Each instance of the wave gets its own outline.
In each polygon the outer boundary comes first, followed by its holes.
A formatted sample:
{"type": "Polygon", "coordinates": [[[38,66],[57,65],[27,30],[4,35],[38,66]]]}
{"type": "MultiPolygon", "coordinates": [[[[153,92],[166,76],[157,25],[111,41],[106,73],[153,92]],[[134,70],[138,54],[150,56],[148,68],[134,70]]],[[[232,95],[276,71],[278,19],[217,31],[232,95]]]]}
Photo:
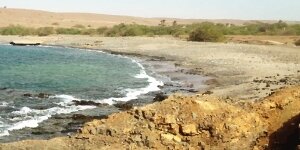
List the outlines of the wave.
{"type": "Polygon", "coordinates": [[[135,63],[141,68],[140,73],[134,76],[135,78],[144,79],[149,79],[146,81],[150,84],[148,86],[144,88],[134,89],[126,89],[127,93],[125,97],[120,98],[116,98],[114,97],[102,100],[98,100],[98,102],[102,103],[106,103],[110,105],[113,105],[115,102],[120,101],[124,102],[136,99],[138,98],[138,96],[149,93],[149,92],[158,91],[160,90],[159,86],[163,86],[164,85],[162,81],[159,81],[152,77],[147,74],[145,69],[142,64],[141,64],[137,61],[133,59],[131,59],[133,63],[135,63]]]}
{"type": "MultiPolygon", "coordinates": [[[[51,116],[59,114],[67,114],[78,111],[97,108],[94,106],[75,106],[73,103],[74,100],[84,101],[84,99],[79,99],[74,97],[70,95],[56,95],[48,97],[51,99],[58,99],[61,101],[56,104],[60,107],[55,107],[44,110],[38,110],[32,109],[28,107],[22,107],[20,110],[12,112],[13,115],[19,116],[21,120],[13,124],[8,125],[2,124],[5,125],[4,130],[0,131],[0,136],[8,136],[11,131],[15,130],[19,130],[27,127],[32,128],[38,127],[40,123],[50,118],[51,116]]],[[[160,81],[159,81],[153,77],[147,74],[146,70],[143,65],[136,60],[125,56],[118,55],[114,55],[114,56],[126,58],[131,60],[131,61],[139,66],[140,70],[139,74],[138,74],[133,77],[140,79],[147,79],[148,84],[145,88],[131,89],[126,89],[126,96],[119,98],[114,97],[106,99],[99,100],[95,100],[95,102],[104,103],[111,105],[119,101],[125,102],[136,99],[141,95],[151,92],[160,90],[159,86],[165,85],[160,81]]],[[[87,49],[83,49],[81,50],[93,51],[103,53],[106,53],[102,51],[98,51],[87,49]]],[[[3,103],[1,106],[7,106],[7,103],[3,103]]],[[[45,47],[47,46],[42,46],[45,47]]],[[[48,46],[51,47],[53,46],[48,46]]]]}
{"type": "Polygon", "coordinates": [[[4,107],[8,106],[8,103],[6,102],[1,102],[0,105],[0,107],[4,107]]]}
{"type": "MultiPolygon", "coordinates": [[[[68,114],[70,113],[88,109],[92,109],[97,108],[94,106],[76,106],[72,105],[74,106],[56,107],[51,108],[44,110],[39,110],[31,109],[27,107],[22,107],[19,111],[15,111],[11,113],[16,115],[23,116],[27,116],[25,117],[30,119],[23,120],[16,123],[9,125],[5,125],[10,127],[5,128],[4,131],[0,132],[0,137],[3,136],[8,136],[10,131],[17,130],[19,130],[27,127],[30,128],[34,128],[39,126],[39,123],[44,122],[42,121],[48,120],[51,116],[61,114],[68,114]]],[[[60,97],[64,97],[62,96],[57,96],[60,97]]]]}

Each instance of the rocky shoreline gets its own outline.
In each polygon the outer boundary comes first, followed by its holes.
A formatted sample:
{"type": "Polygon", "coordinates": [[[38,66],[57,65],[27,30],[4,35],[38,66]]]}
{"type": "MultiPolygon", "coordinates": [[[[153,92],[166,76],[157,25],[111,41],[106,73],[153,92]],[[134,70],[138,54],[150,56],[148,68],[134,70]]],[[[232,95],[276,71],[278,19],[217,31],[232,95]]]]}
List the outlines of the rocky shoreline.
{"type": "MultiPolygon", "coordinates": [[[[170,61],[177,66],[189,69],[180,71],[188,75],[199,75],[211,77],[205,82],[209,90],[189,95],[173,94],[166,100],[141,107],[124,105],[125,111],[109,115],[107,119],[97,119],[85,124],[78,134],[67,137],[54,138],[50,140],[24,141],[0,145],[4,149],[13,149],[17,148],[30,149],[161,149],[282,149],[287,147],[294,148],[299,144],[298,135],[293,134],[298,131],[299,115],[300,86],[296,86],[300,84],[300,53],[299,48],[295,48],[280,46],[261,46],[242,44],[236,44],[196,43],[167,38],[148,38],[144,37],[122,38],[89,37],[84,36],[57,36],[44,38],[46,44],[67,46],[80,48],[101,49],[111,53],[146,57],[151,61],[166,64],[160,60],[170,61]]],[[[193,85],[200,85],[189,78],[193,85]]],[[[5,41],[6,37],[0,37],[0,41],[5,41]]],[[[161,96],[159,101],[167,97],[161,96]]],[[[34,39],[35,37],[25,37],[34,39]]]]}
{"type": "Polygon", "coordinates": [[[235,103],[218,98],[210,95],[200,94],[191,96],[173,95],[164,101],[118,113],[111,115],[106,119],[96,119],[88,123],[75,135],[67,137],[56,138],[49,140],[33,140],[4,144],[0,145],[2,149],[79,149],[247,149],[251,150],[270,149],[295,149],[299,143],[298,125],[300,120],[299,113],[300,91],[300,87],[286,88],[276,92],[262,101],[255,103],[247,103],[243,102],[235,103]]]}
{"type": "MultiPolygon", "coordinates": [[[[114,53],[110,51],[106,50],[100,50],[113,55],[121,55],[124,57],[130,57],[135,60],[138,60],[148,71],[150,75],[163,81],[165,85],[160,87],[162,91],[156,92],[152,92],[142,96],[138,99],[125,102],[120,102],[111,106],[107,105],[109,104],[96,103],[92,101],[78,101],[74,100],[74,105],[79,106],[83,105],[88,106],[96,106],[97,108],[92,110],[86,111],[81,111],[69,114],[61,115],[54,116],[48,120],[43,122],[36,128],[27,128],[19,130],[12,131],[10,136],[6,137],[0,138],[0,143],[13,142],[23,140],[44,139],[48,139],[56,137],[65,136],[70,135],[76,133],[78,129],[82,127],[84,123],[88,122],[94,119],[105,118],[109,115],[117,112],[131,109],[134,107],[147,105],[157,101],[161,101],[165,99],[170,95],[177,92],[188,94],[192,94],[200,91],[204,91],[206,87],[204,84],[204,81],[209,78],[194,74],[189,74],[190,70],[175,65],[173,60],[168,60],[164,58],[156,57],[150,57],[138,55],[130,55],[123,53],[114,53]],[[193,80],[198,81],[194,83],[193,80]],[[194,84],[198,85],[200,86],[194,86],[194,84]],[[97,109],[102,109],[101,110],[95,110],[97,109]]],[[[42,99],[46,99],[53,95],[46,93],[24,93],[23,96],[26,97],[34,97],[42,99]]],[[[65,46],[59,45],[54,45],[60,47],[71,48],[65,46]]],[[[99,49],[92,49],[96,51],[99,51],[99,49]]],[[[5,88],[4,88],[1,90],[10,90],[5,88]]],[[[72,48],[78,48],[77,46],[72,48]]]]}

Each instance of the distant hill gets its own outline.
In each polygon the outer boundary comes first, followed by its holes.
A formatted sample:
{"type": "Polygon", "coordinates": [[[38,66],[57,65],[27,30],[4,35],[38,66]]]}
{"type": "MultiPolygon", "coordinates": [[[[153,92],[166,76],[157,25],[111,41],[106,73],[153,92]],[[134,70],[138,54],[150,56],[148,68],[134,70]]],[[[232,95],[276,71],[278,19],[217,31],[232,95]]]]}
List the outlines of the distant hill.
{"type": "MultiPolygon", "coordinates": [[[[80,13],[59,13],[51,12],[36,10],[18,9],[4,8],[0,8],[0,27],[11,25],[11,24],[16,25],[20,25],[30,27],[43,27],[47,26],[60,27],[71,27],[78,24],[95,28],[97,27],[106,26],[110,27],[111,26],[122,23],[130,24],[133,23],[147,25],[158,25],[161,20],[165,19],[167,24],[172,24],[173,21],[176,20],[178,24],[188,24],[200,22],[208,21],[216,23],[229,23],[239,25],[249,22],[255,22],[257,21],[241,20],[237,20],[221,19],[217,20],[197,19],[187,19],[165,18],[147,18],[126,16],[108,15],[102,14],[80,13]]],[[[273,23],[278,21],[260,21],[264,22],[273,23]]],[[[287,22],[290,23],[300,23],[300,22],[287,22]]]]}

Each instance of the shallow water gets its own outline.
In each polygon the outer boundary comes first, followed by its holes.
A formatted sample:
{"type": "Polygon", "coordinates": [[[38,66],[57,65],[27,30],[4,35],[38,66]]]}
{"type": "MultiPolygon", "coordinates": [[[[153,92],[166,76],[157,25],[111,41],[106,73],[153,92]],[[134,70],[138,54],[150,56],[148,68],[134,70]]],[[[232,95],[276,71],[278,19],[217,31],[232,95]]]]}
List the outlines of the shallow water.
{"type": "Polygon", "coordinates": [[[116,101],[128,101],[136,98],[140,95],[153,91],[159,90],[158,86],[163,84],[154,78],[146,74],[144,67],[134,60],[124,57],[93,51],[77,49],[52,47],[34,47],[28,46],[24,47],[20,47],[5,45],[0,45],[0,136],[4,137],[9,135],[11,131],[21,129],[27,127],[31,128],[38,127],[40,123],[52,117],[50,116],[61,114],[66,114],[82,110],[92,109],[96,106],[77,106],[71,101],[76,100],[82,101],[85,100],[98,102],[112,104],[116,101]],[[50,97],[44,96],[38,96],[39,93],[45,93],[50,95],[50,97]]]}

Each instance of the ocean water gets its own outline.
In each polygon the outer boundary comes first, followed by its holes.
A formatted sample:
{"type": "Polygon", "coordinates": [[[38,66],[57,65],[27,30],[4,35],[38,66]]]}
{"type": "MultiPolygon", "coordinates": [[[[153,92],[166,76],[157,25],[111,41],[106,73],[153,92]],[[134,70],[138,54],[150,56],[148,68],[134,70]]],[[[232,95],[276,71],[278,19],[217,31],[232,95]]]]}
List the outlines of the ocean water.
{"type": "Polygon", "coordinates": [[[88,109],[94,109],[96,106],[76,106],[72,100],[85,101],[93,101],[99,103],[105,103],[112,104],[121,101],[127,101],[135,99],[139,96],[146,93],[159,90],[158,86],[163,84],[163,83],[148,75],[142,65],[135,60],[125,57],[94,51],[79,49],[51,47],[36,47],[28,46],[22,47],[6,45],[0,45],[0,137],[9,136],[11,131],[18,130],[25,128],[34,128],[39,126],[39,124],[55,115],[70,113],[88,109]],[[38,98],[39,93],[45,93],[50,95],[50,97],[38,98]]]}

